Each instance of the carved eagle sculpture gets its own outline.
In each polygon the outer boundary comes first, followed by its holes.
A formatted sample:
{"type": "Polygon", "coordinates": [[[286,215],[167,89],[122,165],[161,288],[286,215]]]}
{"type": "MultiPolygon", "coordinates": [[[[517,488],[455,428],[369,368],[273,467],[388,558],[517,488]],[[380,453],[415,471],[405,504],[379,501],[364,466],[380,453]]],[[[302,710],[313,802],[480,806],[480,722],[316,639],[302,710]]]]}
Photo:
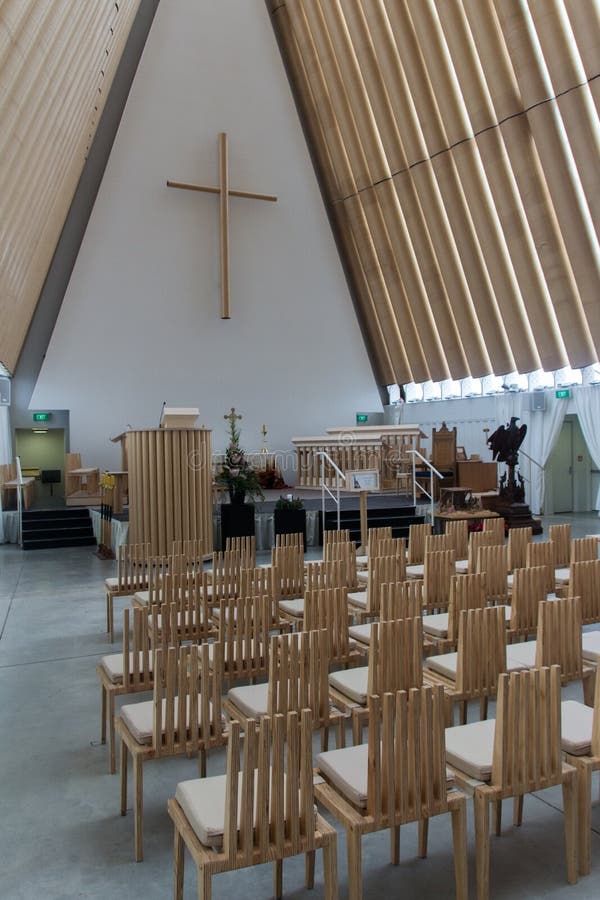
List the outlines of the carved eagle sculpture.
{"type": "Polygon", "coordinates": [[[523,424],[521,427],[517,427],[516,423],[519,419],[513,416],[510,421],[507,427],[502,425],[491,435],[487,442],[493,454],[493,459],[502,462],[507,462],[510,457],[514,457],[517,453],[524,439],[527,432],[527,425],[523,424]]]}

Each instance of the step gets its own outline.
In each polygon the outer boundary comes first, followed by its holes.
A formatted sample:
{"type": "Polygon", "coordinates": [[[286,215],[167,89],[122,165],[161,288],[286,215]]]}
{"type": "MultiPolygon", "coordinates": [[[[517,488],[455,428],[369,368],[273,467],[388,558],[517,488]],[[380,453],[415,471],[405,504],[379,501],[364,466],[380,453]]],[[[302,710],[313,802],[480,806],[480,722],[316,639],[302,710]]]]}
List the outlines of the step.
{"type": "Polygon", "coordinates": [[[23,541],[23,549],[28,550],[58,548],[85,546],[96,546],[96,541],[95,537],[86,536],[84,537],[60,538],[28,539],[23,541]]]}
{"type": "Polygon", "coordinates": [[[51,520],[62,520],[66,519],[71,520],[89,519],[89,510],[86,508],[49,508],[51,509],[29,510],[23,512],[23,522],[29,522],[51,520]]]}
{"type": "Polygon", "coordinates": [[[66,527],[46,527],[42,524],[35,527],[23,527],[22,532],[24,539],[50,538],[57,538],[80,537],[93,536],[93,529],[91,524],[73,525],[66,527]]]}

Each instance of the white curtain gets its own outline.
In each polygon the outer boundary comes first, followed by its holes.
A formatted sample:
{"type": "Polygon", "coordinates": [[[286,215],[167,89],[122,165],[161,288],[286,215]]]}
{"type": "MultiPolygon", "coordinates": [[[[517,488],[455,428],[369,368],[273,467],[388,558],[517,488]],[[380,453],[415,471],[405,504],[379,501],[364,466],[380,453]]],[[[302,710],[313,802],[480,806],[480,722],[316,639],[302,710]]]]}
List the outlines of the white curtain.
{"type": "MultiPolygon", "coordinates": [[[[0,465],[9,464],[12,459],[11,434],[9,414],[9,410],[7,406],[0,406],[0,465]]],[[[4,535],[3,520],[1,500],[1,491],[0,494],[0,543],[4,543],[4,535]]]]}
{"type": "MultiPolygon", "coordinates": [[[[600,387],[580,387],[574,393],[575,407],[587,446],[596,468],[600,468],[600,387]]],[[[600,488],[594,504],[594,508],[600,510],[600,488]]]]}
{"type": "MultiPolygon", "coordinates": [[[[523,449],[535,460],[544,467],[557,441],[569,403],[568,399],[558,399],[546,393],[546,410],[530,411],[528,415],[528,430],[523,449]]],[[[533,514],[540,514],[543,508],[545,481],[545,470],[533,464],[529,464],[529,471],[530,484],[529,503],[533,514]]]]}

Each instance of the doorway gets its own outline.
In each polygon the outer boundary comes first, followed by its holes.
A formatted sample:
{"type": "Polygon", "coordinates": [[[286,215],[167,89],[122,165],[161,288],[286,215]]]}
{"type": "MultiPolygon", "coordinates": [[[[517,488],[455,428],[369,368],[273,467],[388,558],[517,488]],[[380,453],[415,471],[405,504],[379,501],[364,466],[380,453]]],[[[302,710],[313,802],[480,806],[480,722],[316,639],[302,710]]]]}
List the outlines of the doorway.
{"type": "Polygon", "coordinates": [[[35,477],[34,506],[40,507],[53,506],[64,506],[65,500],[64,474],[65,466],[65,429],[46,429],[16,428],[15,433],[15,454],[20,457],[23,474],[35,477]],[[54,473],[51,477],[49,473],[54,473]]]}
{"type": "Polygon", "coordinates": [[[555,514],[566,513],[572,513],[574,508],[573,473],[573,422],[569,419],[565,418],[556,444],[550,456],[549,462],[552,471],[553,501],[553,510],[555,514]]]}

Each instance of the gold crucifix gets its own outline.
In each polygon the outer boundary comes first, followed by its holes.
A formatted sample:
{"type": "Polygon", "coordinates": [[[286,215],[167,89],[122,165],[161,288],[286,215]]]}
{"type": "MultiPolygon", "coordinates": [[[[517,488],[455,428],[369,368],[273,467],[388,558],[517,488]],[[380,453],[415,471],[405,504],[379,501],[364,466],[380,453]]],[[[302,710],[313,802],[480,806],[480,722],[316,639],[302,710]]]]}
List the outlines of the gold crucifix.
{"type": "Polygon", "coordinates": [[[221,319],[230,319],[229,274],[229,196],[276,202],[277,196],[229,189],[229,180],[227,145],[227,133],[219,133],[219,185],[215,187],[197,185],[167,180],[166,185],[173,188],[219,194],[220,198],[220,262],[221,284],[221,319]]]}
{"type": "Polygon", "coordinates": [[[235,421],[243,418],[241,414],[236,414],[235,408],[231,407],[230,413],[225,415],[224,414],[224,419],[229,421],[231,426],[235,425],[235,421]]]}

